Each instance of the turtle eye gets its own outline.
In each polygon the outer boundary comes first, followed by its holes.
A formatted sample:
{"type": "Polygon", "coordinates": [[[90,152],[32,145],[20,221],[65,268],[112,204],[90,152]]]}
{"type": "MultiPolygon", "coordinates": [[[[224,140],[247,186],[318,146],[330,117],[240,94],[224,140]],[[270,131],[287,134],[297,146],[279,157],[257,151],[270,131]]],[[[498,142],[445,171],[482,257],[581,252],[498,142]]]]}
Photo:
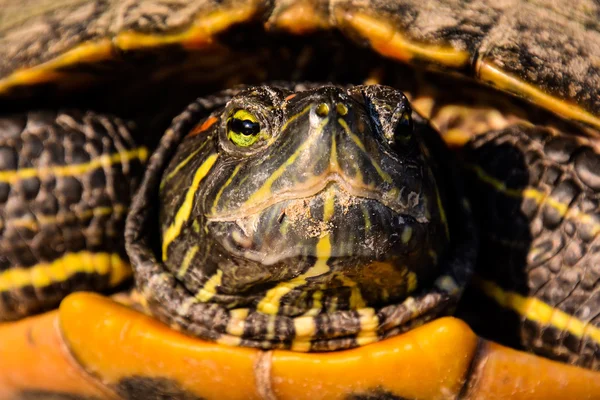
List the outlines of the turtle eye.
{"type": "Polygon", "coordinates": [[[261,124],[256,116],[246,110],[236,110],[227,122],[227,138],[236,145],[242,147],[249,147],[258,141],[261,136],[261,124]]]}
{"type": "Polygon", "coordinates": [[[409,111],[404,111],[400,117],[397,121],[394,130],[394,139],[396,143],[401,144],[406,144],[411,139],[413,131],[413,122],[409,111]]]}

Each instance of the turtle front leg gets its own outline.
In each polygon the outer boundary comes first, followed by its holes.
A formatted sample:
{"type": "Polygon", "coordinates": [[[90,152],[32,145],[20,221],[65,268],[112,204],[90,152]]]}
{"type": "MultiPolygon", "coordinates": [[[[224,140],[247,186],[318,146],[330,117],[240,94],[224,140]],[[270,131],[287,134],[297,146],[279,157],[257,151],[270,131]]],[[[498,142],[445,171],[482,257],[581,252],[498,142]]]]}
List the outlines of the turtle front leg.
{"type": "Polygon", "coordinates": [[[7,116],[0,118],[0,321],[14,320],[55,307],[67,294],[82,290],[101,291],[116,287],[132,275],[124,249],[124,222],[131,198],[137,186],[147,155],[146,148],[136,146],[131,135],[134,126],[118,119],[89,112],[30,112],[25,114],[7,116]]]}
{"type": "Polygon", "coordinates": [[[525,347],[545,356],[596,370],[600,369],[600,275],[599,262],[600,202],[600,158],[595,141],[544,128],[519,124],[475,138],[465,149],[465,162],[473,208],[480,226],[482,248],[478,262],[478,276],[474,283],[491,301],[489,306],[497,306],[495,313],[485,312],[479,315],[494,315],[483,327],[497,338],[501,330],[504,336],[515,334],[525,347]],[[507,323],[503,316],[514,319],[514,324],[507,323]],[[509,326],[514,332],[506,332],[509,326]],[[499,309],[509,310],[503,314],[499,309]]]}

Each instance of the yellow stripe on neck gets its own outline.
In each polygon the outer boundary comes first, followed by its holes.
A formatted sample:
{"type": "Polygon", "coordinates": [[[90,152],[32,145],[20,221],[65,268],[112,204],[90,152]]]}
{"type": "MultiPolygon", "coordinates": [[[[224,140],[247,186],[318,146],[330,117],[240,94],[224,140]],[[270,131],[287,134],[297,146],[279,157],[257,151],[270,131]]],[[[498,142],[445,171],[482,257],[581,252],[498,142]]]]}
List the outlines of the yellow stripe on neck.
{"type": "Polygon", "coordinates": [[[236,166],[231,175],[227,180],[221,187],[217,193],[213,202],[211,212],[213,215],[216,214],[217,208],[218,203],[224,191],[231,183],[243,165],[241,163],[236,166]]]}
{"type": "Polygon", "coordinates": [[[177,276],[180,280],[184,277],[188,270],[190,266],[193,259],[199,250],[199,246],[195,245],[188,249],[184,257],[183,261],[179,270],[177,273],[177,276]]]}
{"type": "Polygon", "coordinates": [[[159,191],[163,189],[165,184],[168,182],[183,168],[202,150],[209,141],[210,138],[207,138],[199,147],[190,154],[183,160],[163,179],[160,184],[159,191]]]}
{"type": "Polygon", "coordinates": [[[288,281],[280,283],[274,288],[269,290],[257,306],[257,311],[267,314],[277,314],[281,303],[281,298],[296,288],[306,284],[308,278],[319,276],[329,272],[330,268],[327,264],[331,250],[330,236],[328,234],[320,239],[316,246],[317,260],[313,266],[304,273],[288,281]]]}
{"type": "Polygon", "coordinates": [[[167,250],[172,241],[180,234],[182,226],[188,219],[191,213],[193,206],[194,198],[200,184],[209,172],[219,156],[215,152],[207,158],[196,171],[192,183],[187,192],[184,200],[181,206],[178,210],[172,223],[165,232],[163,237],[162,254],[163,261],[167,260],[167,250]]]}
{"type": "Polygon", "coordinates": [[[216,289],[221,283],[223,273],[222,270],[218,270],[205,284],[198,292],[195,297],[199,302],[206,302],[210,300],[216,293],[216,289]]]}

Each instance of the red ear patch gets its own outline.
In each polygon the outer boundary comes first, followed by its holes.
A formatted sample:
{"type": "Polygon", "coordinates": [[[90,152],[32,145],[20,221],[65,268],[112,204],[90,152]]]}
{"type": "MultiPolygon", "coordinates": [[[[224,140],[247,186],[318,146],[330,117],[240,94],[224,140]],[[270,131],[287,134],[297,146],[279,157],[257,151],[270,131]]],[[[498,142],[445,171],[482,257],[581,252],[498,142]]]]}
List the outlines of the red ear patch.
{"type": "Polygon", "coordinates": [[[201,124],[196,125],[190,132],[187,136],[188,137],[192,137],[197,135],[207,130],[218,121],[218,118],[214,116],[207,119],[201,124]]]}
{"type": "Polygon", "coordinates": [[[291,94],[284,98],[286,99],[283,100],[287,101],[292,99],[298,95],[296,93],[292,93],[294,94],[291,94]]]}

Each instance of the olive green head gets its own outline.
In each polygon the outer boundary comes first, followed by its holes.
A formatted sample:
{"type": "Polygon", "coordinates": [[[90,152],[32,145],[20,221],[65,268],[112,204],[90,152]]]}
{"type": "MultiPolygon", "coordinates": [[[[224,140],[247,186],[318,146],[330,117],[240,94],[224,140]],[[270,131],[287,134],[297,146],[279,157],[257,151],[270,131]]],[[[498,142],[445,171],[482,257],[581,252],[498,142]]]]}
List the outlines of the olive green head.
{"type": "Polygon", "coordinates": [[[160,226],[163,263],[199,301],[217,303],[229,309],[250,308],[262,313],[293,316],[337,310],[354,310],[401,301],[422,282],[430,282],[440,273],[437,260],[448,244],[448,231],[435,179],[428,166],[426,146],[413,126],[410,106],[402,92],[384,86],[359,86],[348,89],[327,86],[298,92],[272,87],[253,87],[239,93],[197,125],[179,145],[162,178],[160,193],[160,226]]]}

